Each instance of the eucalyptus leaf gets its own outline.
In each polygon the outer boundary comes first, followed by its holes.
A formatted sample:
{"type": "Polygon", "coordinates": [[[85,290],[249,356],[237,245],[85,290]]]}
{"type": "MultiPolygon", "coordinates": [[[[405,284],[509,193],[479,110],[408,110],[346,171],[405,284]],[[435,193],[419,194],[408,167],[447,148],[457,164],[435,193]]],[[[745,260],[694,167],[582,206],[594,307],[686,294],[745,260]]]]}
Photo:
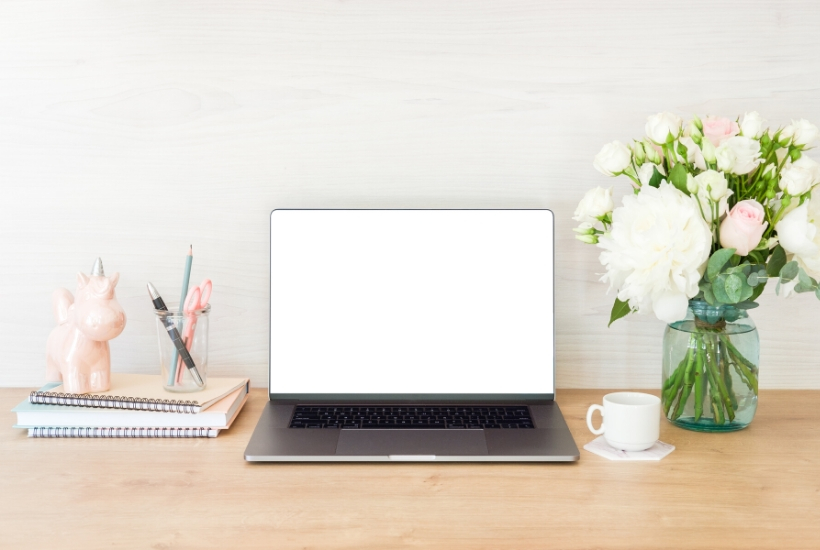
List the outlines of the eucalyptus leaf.
{"type": "Polygon", "coordinates": [[[766,274],[771,277],[776,277],[780,274],[780,270],[785,266],[787,260],[785,250],[778,244],[774,249],[767,265],[766,266],[766,274]]]}
{"type": "Polygon", "coordinates": [[[734,306],[738,309],[746,310],[753,309],[759,307],[759,304],[754,301],[749,300],[738,303],[734,306]]]}
{"type": "Polygon", "coordinates": [[[811,292],[815,290],[813,287],[805,285],[802,283],[797,283],[799,284],[795,285],[794,290],[796,293],[800,293],[811,292]]]}
{"type": "Polygon", "coordinates": [[[718,302],[724,304],[732,303],[726,291],[725,287],[726,275],[720,275],[716,277],[712,284],[712,290],[717,303],[718,302]]]}
{"type": "Polygon", "coordinates": [[[729,303],[739,303],[742,299],[742,294],[743,280],[738,274],[727,274],[724,286],[727,296],[729,299],[729,303]]]}
{"type": "Polygon", "coordinates": [[[816,296],[819,300],[820,298],[820,287],[819,287],[815,290],[816,296]]]}
{"type": "Polygon", "coordinates": [[[757,272],[751,272],[748,276],[747,278],[747,282],[749,286],[754,287],[758,286],[759,282],[760,282],[758,276],[757,272]]]}
{"type": "Polygon", "coordinates": [[[710,281],[714,281],[722,269],[736,251],[734,248],[724,248],[716,251],[709,259],[707,265],[707,279],[710,281]]]}
{"type": "Polygon", "coordinates": [[[712,289],[711,285],[706,289],[702,289],[704,299],[707,303],[713,306],[718,305],[712,289]]]}
{"type": "Polygon", "coordinates": [[[798,274],[799,284],[805,287],[810,290],[814,290],[818,286],[816,281],[806,273],[804,269],[800,268],[798,274]]]}
{"type": "Polygon", "coordinates": [[[611,311],[610,322],[609,320],[608,328],[615,321],[627,315],[632,311],[628,303],[629,302],[624,302],[616,298],[611,311]]]}
{"type": "Polygon", "coordinates": [[[799,272],[799,267],[796,261],[794,260],[784,265],[779,274],[781,283],[785,283],[789,282],[793,280],[798,276],[799,272]]]}

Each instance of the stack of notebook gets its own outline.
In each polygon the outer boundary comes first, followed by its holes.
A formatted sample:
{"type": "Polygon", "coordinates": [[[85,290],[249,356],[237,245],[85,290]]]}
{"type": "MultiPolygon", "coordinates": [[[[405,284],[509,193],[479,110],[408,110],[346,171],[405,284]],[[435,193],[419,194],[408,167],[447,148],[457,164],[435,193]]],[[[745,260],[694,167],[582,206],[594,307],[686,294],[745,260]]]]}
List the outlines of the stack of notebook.
{"type": "Polygon", "coordinates": [[[208,377],[206,389],[188,394],[171,394],[162,389],[162,381],[158,375],[147,375],[111,373],[111,387],[108,391],[94,394],[73,394],[61,393],[61,383],[53,383],[31,393],[28,398],[13,409],[17,416],[16,428],[27,429],[29,437],[216,437],[221,430],[229,428],[246,401],[249,389],[249,379],[208,377]]]}

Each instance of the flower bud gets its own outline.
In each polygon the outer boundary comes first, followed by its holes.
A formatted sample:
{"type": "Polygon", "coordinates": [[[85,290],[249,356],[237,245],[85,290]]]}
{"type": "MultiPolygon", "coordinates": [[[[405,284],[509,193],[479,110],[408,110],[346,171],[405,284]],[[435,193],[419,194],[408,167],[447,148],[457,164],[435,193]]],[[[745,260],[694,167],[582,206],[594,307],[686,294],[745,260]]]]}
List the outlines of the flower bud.
{"type": "Polygon", "coordinates": [[[597,235],[575,235],[576,239],[587,244],[596,244],[598,243],[598,239],[597,235]]]}
{"type": "Polygon", "coordinates": [[[644,141],[643,145],[646,155],[646,160],[654,164],[661,164],[661,157],[659,152],[655,148],[652,143],[648,141],[644,141]]]}
{"type": "Polygon", "coordinates": [[[693,118],[693,123],[702,133],[703,128],[703,124],[700,118],[696,115],[694,115],[693,118]]]}
{"type": "Polygon", "coordinates": [[[633,151],[633,156],[635,163],[639,166],[643,165],[646,159],[646,153],[643,145],[640,141],[636,141],[633,145],[632,149],[633,151]]]}
{"type": "Polygon", "coordinates": [[[715,147],[710,140],[706,139],[702,143],[702,152],[705,159],[707,163],[712,164],[716,163],[716,151],[715,147]]]}
{"type": "Polygon", "coordinates": [[[594,234],[594,229],[592,224],[587,222],[583,222],[577,227],[572,230],[579,234],[583,235],[587,235],[594,234]]]}

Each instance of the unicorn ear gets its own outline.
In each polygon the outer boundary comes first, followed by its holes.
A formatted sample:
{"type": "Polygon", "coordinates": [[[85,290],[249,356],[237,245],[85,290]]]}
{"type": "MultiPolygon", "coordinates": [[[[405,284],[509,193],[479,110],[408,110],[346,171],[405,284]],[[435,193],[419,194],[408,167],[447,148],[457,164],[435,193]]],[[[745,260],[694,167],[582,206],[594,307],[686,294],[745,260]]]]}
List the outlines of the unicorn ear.
{"type": "Polygon", "coordinates": [[[83,273],[82,272],[78,272],[77,277],[77,290],[79,290],[83,288],[87,285],[89,281],[89,277],[83,273]]]}
{"type": "Polygon", "coordinates": [[[120,273],[116,272],[110,277],[109,278],[110,284],[110,288],[113,289],[115,288],[118,282],[119,278],[119,274],[120,273]]]}

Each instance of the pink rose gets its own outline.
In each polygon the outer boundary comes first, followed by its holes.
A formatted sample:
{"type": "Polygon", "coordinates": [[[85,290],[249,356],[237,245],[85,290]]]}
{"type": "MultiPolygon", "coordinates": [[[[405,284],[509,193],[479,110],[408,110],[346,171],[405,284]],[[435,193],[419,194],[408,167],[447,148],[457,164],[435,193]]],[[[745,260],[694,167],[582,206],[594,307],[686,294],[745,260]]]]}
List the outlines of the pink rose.
{"type": "Polygon", "coordinates": [[[729,138],[738,135],[740,131],[738,124],[734,121],[720,117],[705,117],[702,122],[703,128],[703,133],[704,137],[708,138],[713,145],[717,147],[724,141],[729,138]]]}
{"type": "Polygon", "coordinates": [[[765,220],[765,212],[763,206],[755,200],[745,200],[737,203],[723,220],[720,226],[720,244],[725,248],[735,248],[738,255],[744,256],[757,247],[768,224],[765,220]]]}

